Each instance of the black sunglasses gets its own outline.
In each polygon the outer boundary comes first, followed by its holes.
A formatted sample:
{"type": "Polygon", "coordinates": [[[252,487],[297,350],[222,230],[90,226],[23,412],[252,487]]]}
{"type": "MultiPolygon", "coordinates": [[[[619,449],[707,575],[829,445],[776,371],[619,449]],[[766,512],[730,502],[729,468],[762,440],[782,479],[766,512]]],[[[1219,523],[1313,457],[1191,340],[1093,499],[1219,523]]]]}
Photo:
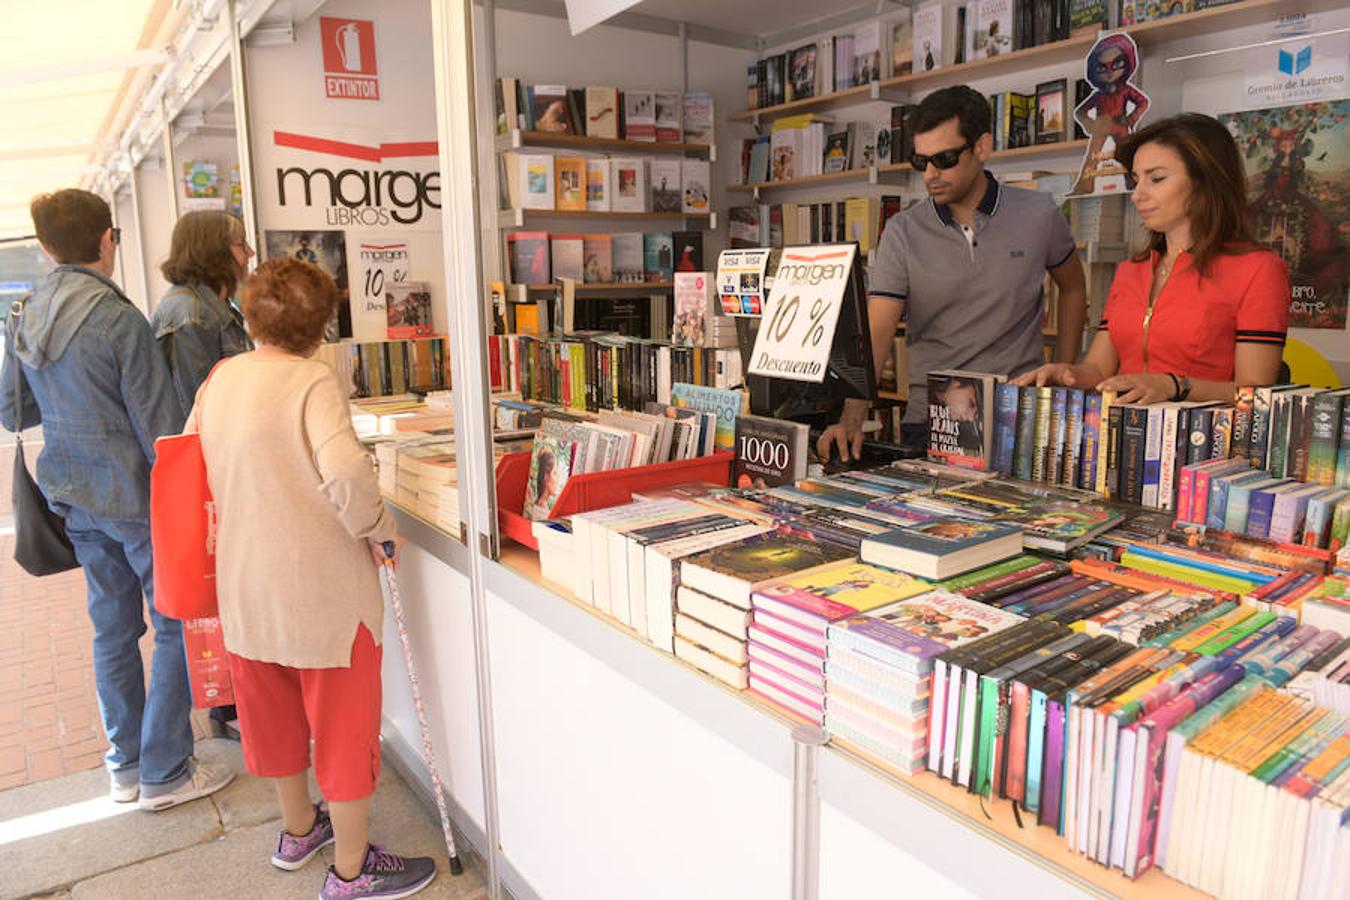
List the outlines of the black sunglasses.
{"type": "Polygon", "coordinates": [[[959,147],[941,151],[932,155],[912,154],[909,159],[911,166],[920,173],[925,172],[930,162],[938,169],[943,170],[951,169],[959,163],[961,155],[973,147],[969,142],[959,147]]]}

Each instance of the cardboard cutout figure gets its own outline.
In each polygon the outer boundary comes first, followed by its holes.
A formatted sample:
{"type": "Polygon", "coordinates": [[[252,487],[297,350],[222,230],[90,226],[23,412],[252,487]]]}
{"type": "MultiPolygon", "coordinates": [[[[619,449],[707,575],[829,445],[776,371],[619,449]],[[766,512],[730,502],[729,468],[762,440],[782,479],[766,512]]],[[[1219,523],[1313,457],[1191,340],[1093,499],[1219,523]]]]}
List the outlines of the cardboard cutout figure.
{"type": "Polygon", "coordinates": [[[1087,55],[1086,78],[1094,90],[1074,111],[1075,121],[1091,138],[1073,192],[1074,196],[1127,191],[1125,168],[1113,158],[1116,144],[1133,131],[1150,106],[1149,98],[1130,82],[1137,73],[1139,56],[1136,44],[1127,33],[1114,33],[1100,38],[1087,55]]]}

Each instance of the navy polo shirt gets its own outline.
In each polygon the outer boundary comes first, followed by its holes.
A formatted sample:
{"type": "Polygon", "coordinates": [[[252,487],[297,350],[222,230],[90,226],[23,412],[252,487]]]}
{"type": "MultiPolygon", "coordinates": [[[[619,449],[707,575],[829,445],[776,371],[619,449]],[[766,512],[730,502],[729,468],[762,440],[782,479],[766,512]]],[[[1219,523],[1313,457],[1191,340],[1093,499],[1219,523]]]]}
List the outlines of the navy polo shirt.
{"type": "Polygon", "coordinates": [[[1075,242],[1066,220],[1048,193],[1004,186],[986,171],[987,188],[974,216],[973,230],[956,221],[945,204],[936,203],[930,198],[891,218],[883,232],[869,277],[868,295],[905,301],[906,338],[909,350],[910,398],[904,421],[908,425],[927,421],[926,376],[931,370],[956,369],[1016,375],[1042,363],[1043,278],[1047,270],[1066,263],[1075,251],[1075,242]]]}

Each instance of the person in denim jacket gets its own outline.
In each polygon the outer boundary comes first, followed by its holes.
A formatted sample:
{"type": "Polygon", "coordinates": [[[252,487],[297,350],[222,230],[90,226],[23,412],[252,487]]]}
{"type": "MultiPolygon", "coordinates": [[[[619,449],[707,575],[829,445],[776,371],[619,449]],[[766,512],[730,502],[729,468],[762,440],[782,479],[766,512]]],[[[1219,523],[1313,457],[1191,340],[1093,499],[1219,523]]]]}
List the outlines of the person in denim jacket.
{"type": "Polygon", "coordinates": [[[168,364],[175,391],[185,415],[192,405],[198,389],[218,361],[254,349],[245,328],[242,315],[231,300],[247,273],[248,261],[255,253],[247,242],[242,221],[224,211],[206,210],[186,213],[175,225],[168,259],[161,265],[161,273],[172,286],[152,312],[150,322],[156,340],[168,364]]]}
{"type": "Polygon", "coordinates": [[[149,519],[149,482],[156,438],[179,433],[185,416],[145,318],[110,279],[118,237],[107,203],[88,191],[70,189],[39,196],[30,209],[41,247],[58,264],[7,324],[8,351],[0,375],[0,423],[11,430],[42,424],[45,444],[37,462],[36,479],[52,509],[65,517],[67,532],[87,578],[87,608],[94,627],[93,650],[96,688],[103,724],[111,747],[106,757],[114,801],[138,801],[142,809],[161,810],[210,793],[230,782],[234,772],[192,760],[191,704],[181,622],[160,615],[154,607],[149,519]],[[138,640],[146,631],[143,597],[156,633],[148,690],[138,640]],[[15,409],[16,379],[20,401],[15,409]]]}
{"type": "MultiPolygon", "coordinates": [[[[248,261],[255,253],[247,243],[243,223],[236,217],[218,209],[188,212],[179,219],[173,231],[168,259],[160,266],[163,276],[172,286],[151,313],[150,324],[168,366],[175,392],[185,414],[189,411],[199,388],[218,361],[254,349],[245,327],[243,317],[232,299],[248,271],[248,261]]],[[[227,723],[238,719],[234,705],[212,708],[210,715],[213,734],[228,738],[227,723]]]]}

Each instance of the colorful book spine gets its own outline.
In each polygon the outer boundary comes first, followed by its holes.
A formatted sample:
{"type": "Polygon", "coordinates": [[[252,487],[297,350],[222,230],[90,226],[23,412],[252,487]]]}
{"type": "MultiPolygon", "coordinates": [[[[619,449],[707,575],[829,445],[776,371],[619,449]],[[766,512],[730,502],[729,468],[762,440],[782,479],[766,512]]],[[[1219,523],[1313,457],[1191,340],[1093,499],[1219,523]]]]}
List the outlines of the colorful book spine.
{"type": "Polygon", "coordinates": [[[1047,478],[1047,469],[1050,457],[1051,431],[1051,412],[1053,404],[1054,388],[1047,386],[1036,388],[1036,410],[1032,467],[1032,481],[1045,482],[1047,478]]]}
{"type": "Polygon", "coordinates": [[[1108,481],[1111,475],[1109,463],[1111,444],[1112,418],[1119,419],[1118,412],[1114,406],[1117,395],[1116,391],[1103,391],[1100,396],[1101,400],[1101,409],[1099,419],[1099,429],[1095,484],[1088,486],[1104,497],[1109,496],[1108,481]]]}
{"type": "Polygon", "coordinates": [[[1177,447],[1184,427],[1181,418],[1182,409],[1174,405],[1168,405],[1162,411],[1162,438],[1160,450],[1159,480],[1156,506],[1160,509],[1167,510],[1173,509],[1175,504],[1175,487],[1177,464],[1177,447]]]}
{"type": "Polygon", "coordinates": [[[1015,444],[1018,423],[1019,387],[1006,382],[995,383],[995,426],[992,468],[1005,476],[1013,473],[1015,444]]]}
{"type": "Polygon", "coordinates": [[[1294,405],[1294,397],[1288,392],[1272,394],[1269,435],[1267,455],[1267,469],[1274,477],[1281,478],[1285,477],[1289,459],[1289,446],[1294,405]]]}
{"type": "Polygon", "coordinates": [[[1350,495],[1345,489],[1331,488],[1310,498],[1307,506],[1301,543],[1305,546],[1316,547],[1324,547],[1328,545],[1332,520],[1336,504],[1341,500],[1350,495]]]}
{"type": "Polygon", "coordinates": [[[1325,392],[1314,397],[1308,454],[1307,481],[1328,486],[1334,485],[1337,459],[1338,435],[1344,404],[1345,394],[1340,392],[1325,392]]]}
{"type": "Polygon", "coordinates": [[[1182,467],[1178,479],[1177,502],[1176,516],[1177,520],[1185,522],[1193,521],[1190,517],[1193,498],[1194,483],[1195,475],[1194,465],[1190,464],[1182,467]]]}
{"type": "MultiPolygon", "coordinates": [[[[1141,484],[1141,496],[1138,502],[1150,508],[1160,508],[1159,490],[1163,452],[1164,422],[1164,408],[1154,405],[1145,408],[1146,426],[1141,484]]],[[[1173,432],[1172,443],[1167,446],[1174,446],[1175,432],[1173,432]]]]}
{"type": "Polygon", "coordinates": [[[1272,485],[1252,491],[1247,521],[1246,533],[1251,537],[1268,538],[1277,490],[1290,483],[1287,479],[1276,485],[1272,485]]]}
{"type": "Polygon", "coordinates": [[[1058,483],[1066,487],[1075,487],[1079,482],[1080,469],[1082,465],[1085,410],[1085,391],[1071,388],[1066,393],[1066,441],[1063,456],[1062,473],[1058,483]]]}
{"type": "Polygon", "coordinates": [[[1254,389],[1252,405],[1248,457],[1256,468],[1266,468],[1269,460],[1268,453],[1269,448],[1272,404],[1274,394],[1272,386],[1261,386],[1254,389]]]}
{"type": "Polygon", "coordinates": [[[1036,437],[1038,402],[1038,388],[1034,386],[1025,386],[1018,389],[1017,427],[1014,454],[1013,473],[1016,478],[1023,480],[1033,480],[1034,459],[1036,455],[1036,437]]]}
{"type": "Polygon", "coordinates": [[[1211,436],[1210,458],[1228,458],[1231,454],[1233,424],[1235,412],[1232,408],[1220,407],[1213,410],[1213,422],[1211,436]]]}
{"type": "Polygon", "coordinates": [[[1335,471],[1335,486],[1350,488],[1350,403],[1343,404],[1340,421],[1339,436],[1339,446],[1335,471]]]}
{"type": "Polygon", "coordinates": [[[1050,432],[1047,461],[1044,481],[1051,484],[1060,484],[1067,434],[1067,388],[1055,387],[1052,391],[1052,402],[1050,418],[1050,432]]]}
{"type": "Polygon", "coordinates": [[[1119,492],[1115,497],[1125,502],[1139,504],[1143,501],[1146,440],[1149,426],[1149,412],[1147,407],[1129,406],[1121,408],[1122,415],[1120,431],[1119,476],[1119,492]]]}
{"type": "Polygon", "coordinates": [[[1103,399],[1101,395],[1096,393],[1087,393],[1084,399],[1082,460],[1077,487],[1090,491],[1097,489],[1098,458],[1102,429],[1102,417],[1103,399]]]}
{"type": "Polygon", "coordinates": [[[1191,465],[1208,460],[1213,457],[1213,430],[1216,409],[1212,407],[1198,407],[1190,410],[1189,430],[1186,439],[1186,463],[1191,465]]]}
{"type": "Polygon", "coordinates": [[[1229,455],[1235,458],[1251,459],[1252,441],[1251,431],[1254,413],[1254,398],[1255,386],[1237,386],[1232,416],[1229,455]]]}

